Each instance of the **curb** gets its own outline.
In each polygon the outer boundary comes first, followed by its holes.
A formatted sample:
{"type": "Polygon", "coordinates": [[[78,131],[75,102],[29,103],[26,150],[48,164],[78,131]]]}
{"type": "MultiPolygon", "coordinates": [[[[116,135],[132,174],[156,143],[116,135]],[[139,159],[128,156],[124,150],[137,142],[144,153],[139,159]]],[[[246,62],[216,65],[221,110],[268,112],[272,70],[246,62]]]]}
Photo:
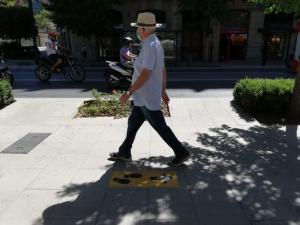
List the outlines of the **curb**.
{"type": "MultiPolygon", "coordinates": [[[[266,71],[270,72],[277,71],[287,72],[290,70],[289,69],[282,67],[236,67],[232,68],[228,67],[217,67],[219,68],[213,67],[167,67],[167,71],[172,72],[214,72],[229,71],[227,72],[234,71],[232,72],[245,71],[251,72],[260,71],[266,71]]],[[[26,71],[30,71],[36,69],[36,65],[33,64],[29,65],[12,65],[8,64],[10,70],[14,70],[21,69],[26,71]]],[[[103,66],[87,66],[83,65],[86,69],[88,71],[104,71],[104,70],[109,67],[103,66]]]]}

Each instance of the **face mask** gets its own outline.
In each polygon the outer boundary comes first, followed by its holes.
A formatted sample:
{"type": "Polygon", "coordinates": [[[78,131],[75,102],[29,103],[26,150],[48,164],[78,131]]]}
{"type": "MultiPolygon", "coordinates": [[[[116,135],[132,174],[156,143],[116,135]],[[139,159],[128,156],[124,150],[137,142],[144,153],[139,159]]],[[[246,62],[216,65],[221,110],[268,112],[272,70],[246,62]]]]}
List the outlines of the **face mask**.
{"type": "Polygon", "coordinates": [[[141,41],[141,37],[137,29],[136,34],[137,38],[140,42],[141,41]]]}

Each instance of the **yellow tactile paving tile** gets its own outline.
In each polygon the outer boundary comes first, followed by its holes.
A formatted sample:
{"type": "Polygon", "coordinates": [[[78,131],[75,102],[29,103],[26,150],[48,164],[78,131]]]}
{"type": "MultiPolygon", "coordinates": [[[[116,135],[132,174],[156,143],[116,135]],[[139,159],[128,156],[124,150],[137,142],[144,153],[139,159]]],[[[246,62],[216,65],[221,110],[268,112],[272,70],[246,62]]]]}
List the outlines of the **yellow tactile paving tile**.
{"type": "Polygon", "coordinates": [[[179,185],[176,172],[172,171],[114,171],[110,180],[109,185],[110,188],[128,188],[132,187],[139,188],[177,188],[179,185]]]}

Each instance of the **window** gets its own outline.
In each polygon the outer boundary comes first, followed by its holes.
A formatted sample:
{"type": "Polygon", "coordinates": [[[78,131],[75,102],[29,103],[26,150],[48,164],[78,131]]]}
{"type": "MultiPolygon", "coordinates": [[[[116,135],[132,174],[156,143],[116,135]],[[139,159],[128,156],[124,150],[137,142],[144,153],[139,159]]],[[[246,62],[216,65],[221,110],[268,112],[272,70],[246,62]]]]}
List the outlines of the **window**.
{"type": "Polygon", "coordinates": [[[114,10],[110,10],[109,15],[109,16],[112,20],[114,25],[114,29],[123,29],[123,17],[122,12],[114,10]]]}
{"type": "Polygon", "coordinates": [[[161,31],[163,32],[157,32],[157,36],[159,39],[164,50],[165,55],[165,59],[170,60],[175,60],[176,58],[176,48],[177,44],[176,41],[177,37],[177,33],[175,32],[167,32],[161,31]]]}
{"type": "Polygon", "coordinates": [[[221,23],[222,29],[246,29],[247,31],[249,24],[249,13],[248,11],[240,10],[230,10],[229,12],[225,14],[224,18],[222,18],[221,23]]]}
{"type": "Polygon", "coordinates": [[[241,60],[246,59],[248,36],[249,16],[249,12],[244,10],[230,10],[224,17],[221,21],[220,49],[219,53],[219,57],[221,61],[237,60],[241,60]]]}

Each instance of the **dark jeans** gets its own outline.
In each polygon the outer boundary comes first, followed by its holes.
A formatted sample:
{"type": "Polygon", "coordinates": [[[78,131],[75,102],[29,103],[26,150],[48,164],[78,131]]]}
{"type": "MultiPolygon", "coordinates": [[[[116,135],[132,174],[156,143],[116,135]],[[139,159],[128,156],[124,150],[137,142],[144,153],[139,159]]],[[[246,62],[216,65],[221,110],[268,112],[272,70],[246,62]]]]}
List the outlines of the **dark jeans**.
{"type": "Polygon", "coordinates": [[[172,131],[167,125],[164,118],[163,114],[160,110],[158,111],[153,111],[149,110],[145,107],[140,107],[134,106],[134,107],[128,120],[128,126],[126,138],[120,147],[119,152],[129,155],[131,154],[131,149],[137,132],[146,119],[150,124],[157,132],[162,138],[173,150],[176,156],[180,156],[186,152],[186,150],[179,140],[176,137],[172,131]]]}

